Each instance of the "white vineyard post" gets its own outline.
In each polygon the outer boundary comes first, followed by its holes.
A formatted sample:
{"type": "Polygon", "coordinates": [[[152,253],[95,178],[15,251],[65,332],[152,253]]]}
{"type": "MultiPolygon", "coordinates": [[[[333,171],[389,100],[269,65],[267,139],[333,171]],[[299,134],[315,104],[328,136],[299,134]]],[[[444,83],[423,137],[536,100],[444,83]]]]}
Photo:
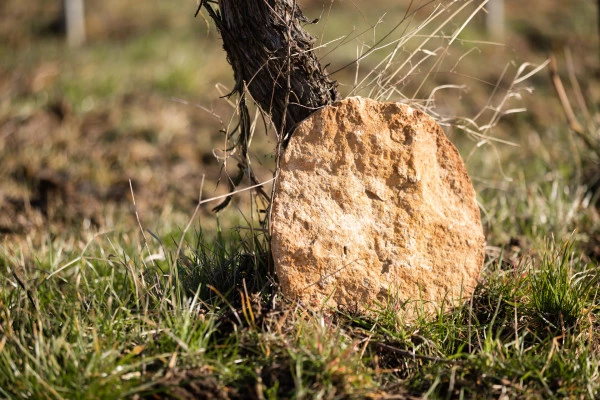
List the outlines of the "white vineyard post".
{"type": "Polygon", "coordinates": [[[85,42],[86,38],[85,20],[84,1],[82,0],[62,0],[63,11],[68,45],[72,47],[77,47],[81,45],[85,42]]]}
{"type": "Polygon", "coordinates": [[[487,6],[487,15],[486,19],[487,29],[490,36],[493,40],[502,41],[504,40],[505,30],[505,19],[504,0],[490,0],[487,6]]]}

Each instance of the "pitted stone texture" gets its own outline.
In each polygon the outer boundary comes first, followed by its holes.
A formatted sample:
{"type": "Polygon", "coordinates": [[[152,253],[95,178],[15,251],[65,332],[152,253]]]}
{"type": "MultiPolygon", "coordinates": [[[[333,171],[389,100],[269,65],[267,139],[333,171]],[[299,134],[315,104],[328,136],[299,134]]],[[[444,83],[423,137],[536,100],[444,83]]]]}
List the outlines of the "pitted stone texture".
{"type": "Polygon", "coordinates": [[[484,238],[474,190],[459,153],[434,120],[420,111],[399,103],[383,103],[354,96],[316,112],[298,126],[283,156],[273,204],[272,223],[272,249],[277,274],[284,294],[310,307],[339,306],[366,312],[391,299],[425,301],[425,310],[432,310],[443,301],[452,302],[472,296],[484,259],[484,238]]]}

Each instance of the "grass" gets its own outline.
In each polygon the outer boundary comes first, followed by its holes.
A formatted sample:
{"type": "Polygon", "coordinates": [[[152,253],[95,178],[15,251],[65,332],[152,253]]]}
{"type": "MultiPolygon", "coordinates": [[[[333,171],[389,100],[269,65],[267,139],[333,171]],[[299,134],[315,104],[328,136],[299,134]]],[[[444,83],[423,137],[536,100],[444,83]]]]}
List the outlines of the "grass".
{"type": "Polygon", "coordinates": [[[540,268],[531,278],[532,303],[540,318],[547,324],[556,329],[570,327],[578,321],[583,314],[586,307],[585,300],[591,295],[596,298],[598,283],[597,268],[589,270],[588,265],[580,260],[574,259],[572,252],[572,247],[570,243],[566,243],[560,251],[547,251],[542,258],[540,268]]]}
{"type": "Polygon", "coordinates": [[[544,252],[512,266],[501,257],[488,259],[482,283],[471,300],[454,310],[441,310],[437,316],[421,318],[407,326],[392,301],[369,317],[338,311],[311,313],[281,298],[274,281],[264,278],[269,267],[264,238],[219,235],[213,243],[198,233],[194,244],[176,258],[172,248],[166,248],[167,257],[147,257],[161,253],[160,247],[136,248],[127,244],[131,238],[108,235],[82,249],[80,244],[56,241],[49,242],[44,259],[17,269],[22,253],[4,254],[1,298],[0,391],[7,398],[102,398],[174,395],[193,397],[206,390],[232,398],[347,398],[398,394],[439,398],[456,397],[596,397],[600,392],[600,340],[597,314],[600,304],[597,294],[598,265],[581,261],[572,242],[554,246],[551,241],[544,252]]]}
{"type": "MultiPolygon", "coordinates": [[[[462,24],[450,23],[439,36],[402,36],[396,59],[382,51],[362,60],[357,76],[353,67],[339,73],[343,91],[362,90],[383,98],[428,92],[439,85],[469,86],[458,98],[438,92],[433,103],[425,94],[419,103],[453,127],[447,132],[465,157],[478,194],[487,241],[486,258],[480,284],[469,302],[406,322],[395,297],[366,316],[343,310],[308,311],[282,297],[277,287],[265,233],[254,222],[261,213],[252,196],[242,196],[216,218],[206,209],[190,215],[198,199],[223,193],[225,189],[201,188],[202,171],[219,176],[211,149],[221,146],[222,136],[214,133],[230,124],[198,108],[169,100],[172,96],[200,103],[217,115],[227,115],[231,108],[224,102],[212,104],[220,92],[207,83],[230,79],[217,40],[195,35],[206,26],[181,18],[181,11],[156,3],[161,18],[148,9],[121,10],[136,28],[103,26],[85,50],[70,52],[55,38],[36,38],[33,32],[11,33],[10,40],[0,45],[0,72],[1,87],[8,88],[0,97],[0,189],[0,398],[143,398],[294,399],[493,398],[600,398],[600,301],[598,294],[600,224],[597,190],[586,176],[597,176],[598,156],[574,136],[542,73],[521,84],[498,78],[504,66],[486,46],[472,62],[474,40],[483,35],[476,19],[457,39],[458,49],[448,46],[449,38],[462,24]],[[505,109],[514,107],[517,95],[523,96],[530,112],[505,117],[490,129],[480,129],[509,96],[505,109]],[[456,129],[456,110],[467,107],[472,117],[485,105],[487,114],[456,129]],[[378,85],[393,73],[410,78],[390,90],[378,85]],[[452,75],[453,51],[466,69],[452,75]],[[418,50],[427,39],[438,57],[418,50]],[[478,127],[476,142],[465,133],[469,127],[478,127]],[[517,143],[520,148],[493,142],[495,138],[517,143]],[[543,94],[527,96],[530,84],[543,94]]],[[[588,73],[592,39],[577,27],[579,63],[562,73],[577,115],[593,136],[596,109],[581,107],[569,71],[587,83],[581,94],[593,104],[596,79],[588,73]]],[[[395,8],[373,29],[368,9],[360,5],[362,37],[328,55],[334,68],[356,57],[357,42],[365,52],[404,11],[395,8]]],[[[328,41],[347,28],[355,8],[321,17],[327,24],[312,27],[328,41]]],[[[272,164],[259,154],[273,148],[268,137],[255,134],[257,153],[267,172],[272,164]]],[[[545,28],[555,37],[570,29],[570,18],[545,28]]],[[[573,4],[580,21],[591,15],[588,4],[573,4]]],[[[96,3],[93,18],[109,15],[96,3]]],[[[410,29],[430,29],[414,18],[410,29]]],[[[518,38],[511,45],[520,50],[524,45],[518,38]]],[[[438,18],[447,18],[446,9],[438,9],[438,18]]],[[[15,1],[9,6],[27,12],[15,1]]],[[[546,57],[530,51],[525,57],[546,57]]]]}

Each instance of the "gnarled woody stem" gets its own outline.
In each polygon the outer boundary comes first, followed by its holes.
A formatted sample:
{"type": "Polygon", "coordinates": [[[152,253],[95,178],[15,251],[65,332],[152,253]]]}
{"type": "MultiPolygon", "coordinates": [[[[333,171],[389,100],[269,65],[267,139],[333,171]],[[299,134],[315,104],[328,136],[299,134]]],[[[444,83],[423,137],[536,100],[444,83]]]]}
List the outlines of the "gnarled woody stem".
{"type": "Polygon", "coordinates": [[[218,0],[218,9],[211,7],[216,1],[205,1],[201,3],[214,21],[221,35],[228,60],[233,67],[236,84],[233,92],[243,95],[246,86],[253,98],[265,112],[269,114],[279,134],[289,136],[296,125],[316,110],[339,99],[336,82],[329,79],[322,68],[312,49],[314,38],[304,30],[302,24],[309,23],[294,0],[218,0]]]}

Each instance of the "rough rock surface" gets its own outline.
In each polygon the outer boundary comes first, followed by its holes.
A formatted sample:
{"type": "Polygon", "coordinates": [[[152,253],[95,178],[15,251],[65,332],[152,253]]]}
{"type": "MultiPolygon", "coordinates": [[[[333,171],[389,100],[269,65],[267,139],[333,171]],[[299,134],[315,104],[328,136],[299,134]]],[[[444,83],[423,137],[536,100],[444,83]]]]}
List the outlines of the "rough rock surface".
{"type": "Polygon", "coordinates": [[[484,238],[474,190],[459,153],[435,121],[421,111],[399,103],[383,103],[354,96],[317,111],[298,126],[282,159],[273,205],[272,220],[272,248],[276,270],[284,294],[310,307],[337,306],[365,312],[393,298],[400,301],[415,300],[406,305],[408,319],[415,304],[431,310],[445,301],[449,303],[471,296],[484,260],[484,238]]]}

